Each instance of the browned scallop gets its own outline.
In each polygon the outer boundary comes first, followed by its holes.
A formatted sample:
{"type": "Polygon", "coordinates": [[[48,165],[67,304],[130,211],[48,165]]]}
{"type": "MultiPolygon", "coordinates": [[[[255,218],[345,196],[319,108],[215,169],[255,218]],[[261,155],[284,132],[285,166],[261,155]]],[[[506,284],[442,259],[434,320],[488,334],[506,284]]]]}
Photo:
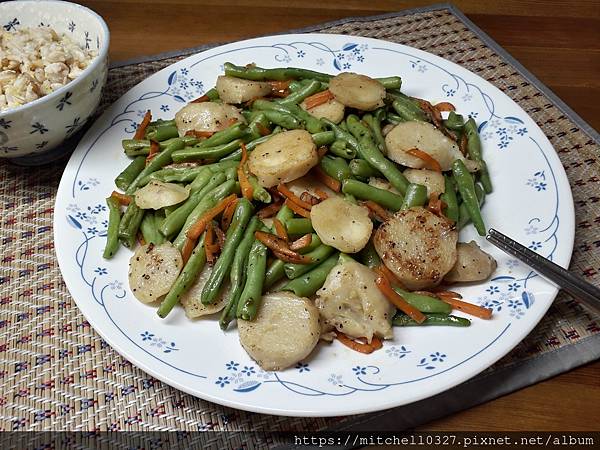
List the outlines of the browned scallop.
{"type": "Polygon", "coordinates": [[[437,216],[424,208],[418,207],[396,213],[379,227],[375,233],[374,242],[376,250],[386,266],[390,269],[407,288],[412,290],[429,288],[437,285],[452,268],[456,262],[458,233],[454,227],[446,220],[437,216]]]}
{"type": "Polygon", "coordinates": [[[474,282],[488,279],[497,268],[497,264],[494,258],[490,255],[482,250],[474,240],[468,243],[458,243],[457,248],[457,260],[453,268],[445,275],[444,280],[448,282],[474,282]]]}

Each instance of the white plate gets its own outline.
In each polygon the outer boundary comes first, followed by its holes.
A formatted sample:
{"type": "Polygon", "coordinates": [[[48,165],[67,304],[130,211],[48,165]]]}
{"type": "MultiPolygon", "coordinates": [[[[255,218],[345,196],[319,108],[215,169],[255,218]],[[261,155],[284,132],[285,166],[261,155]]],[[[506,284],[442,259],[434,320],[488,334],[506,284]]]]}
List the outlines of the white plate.
{"type": "Polygon", "coordinates": [[[180,107],[213,86],[226,61],[242,65],[252,62],[265,67],[296,66],[332,73],[349,70],[374,76],[402,75],[404,92],[436,102],[451,101],[459,112],[477,119],[495,190],[487,199],[483,211],[488,227],[495,227],[564,267],[569,263],[574,237],[574,211],[568,180],[553,147],[531,118],[501,91],[462,67],[417,49],[378,40],[341,35],[303,34],[260,38],[230,44],[199,53],[166,68],[137,85],[111,106],[87,133],[69,161],[60,184],[55,209],[55,237],[58,260],[68,288],[81,311],[96,330],[110,345],[134,364],[168,384],[196,396],[228,406],[257,412],[298,416],[332,416],[380,410],[413,402],[449,389],[483,371],[518,344],[542,318],[558,291],[519,262],[490,247],[468,227],[460,237],[464,242],[474,238],[498,260],[498,269],[491,281],[459,289],[467,299],[494,309],[493,320],[474,319],[471,328],[446,328],[442,327],[395,329],[395,340],[385,342],[384,348],[370,355],[357,354],[338,343],[320,345],[305,362],[281,372],[264,373],[239,345],[236,331],[222,333],[215,320],[188,321],[179,307],[165,320],[158,319],[155,307],[142,304],[129,293],[127,279],[128,250],[121,249],[113,260],[105,261],[101,256],[108,217],[104,200],[113,189],[113,178],[128,164],[119,142],[132,134],[147,108],[152,110],[154,117],[171,118],[180,107]]]}

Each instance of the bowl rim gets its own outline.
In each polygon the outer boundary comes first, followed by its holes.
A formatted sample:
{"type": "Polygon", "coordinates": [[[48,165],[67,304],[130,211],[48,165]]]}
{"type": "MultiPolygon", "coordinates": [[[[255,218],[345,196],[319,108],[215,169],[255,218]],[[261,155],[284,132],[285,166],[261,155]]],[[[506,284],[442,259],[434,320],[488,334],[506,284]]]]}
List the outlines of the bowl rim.
{"type": "MultiPolygon", "coordinates": [[[[27,3],[38,4],[47,3],[62,4],[71,6],[85,11],[98,21],[106,37],[106,38],[99,50],[97,55],[89,66],[85,68],[80,75],[63,86],[49,94],[39,98],[33,101],[17,107],[8,109],[4,111],[0,111],[0,119],[15,113],[24,111],[42,104],[55,98],[66,92],[69,87],[72,87],[86,77],[90,73],[97,69],[99,65],[103,63],[107,57],[110,40],[110,32],[108,26],[102,17],[97,13],[88,7],[72,2],[60,0],[19,0],[19,4],[27,3]]],[[[7,2],[4,4],[9,4],[13,2],[7,2]]]]}

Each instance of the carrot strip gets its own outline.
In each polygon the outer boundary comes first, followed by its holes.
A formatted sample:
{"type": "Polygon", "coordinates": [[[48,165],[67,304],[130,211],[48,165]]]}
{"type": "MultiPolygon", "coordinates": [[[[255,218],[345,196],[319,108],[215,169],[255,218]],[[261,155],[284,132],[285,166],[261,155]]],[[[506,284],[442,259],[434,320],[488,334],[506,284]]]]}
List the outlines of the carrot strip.
{"type": "Polygon", "coordinates": [[[146,245],[146,242],[143,236],[140,231],[137,236],[138,241],[142,246],[146,245]]]}
{"type": "Polygon", "coordinates": [[[150,148],[148,156],[146,158],[146,165],[150,162],[152,158],[153,158],[158,154],[160,149],[160,145],[156,141],[152,140],[150,142],[150,148]]]}
{"type": "Polygon", "coordinates": [[[193,239],[197,239],[205,230],[211,220],[224,211],[228,204],[236,200],[237,198],[236,194],[232,194],[220,202],[214,207],[205,212],[188,230],[186,234],[189,238],[193,239]]]}
{"type": "Polygon", "coordinates": [[[221,220],[221,226],[222,230],[226,231],[229,227],[232,221],[235,210],[237,206],[238,201],[237,197],[235,200],[228,204],[223,213],[221,220]]]}
{"type": "Polygon", "coordinates": [[[206,232],[204,244],[205,251],[206,255],[206,259],[209,264],[213,264],[215,259],[214,251],[214,246],[213,242],[214,238],[214,229],[212,223],[213,222],[209,222],[206,232]]]}
{"type": "Polygon", "coordinates": [[[383,344],[380,338],[373,336],[371,342],[371,346],[375,349],[373,350],[377,350],[383,347],[383,344]]]}
{"type": "Polygon", "coordinates": [[[152,118],[152,116],[150,110],[147,110],[142,121],[138,127],[134,136],[133,139],[143,139],[145,135],[146,129],[152,118]]]}
{"type": "Polygon", "coordinates": [[[111,197],[118,201],[119,203],[120,204],[125,206],[130,204],[131,200],[132,200],[132,196],[120,193],[116,191],[111,192],[111,197]]]}
{"type": "Polygon", "coordinates": [[[462,295],[457,292],[453,291],[445,290],[434,290],[433,294],[436,295],[441,296],[445,296],[450,298],[461,299],[463,298],[462,295]]]}
{"type": "Polygon", "coordinates": [[[261,136],[265,136],[271,134],[271,130],[262,124],[261,123],[257,123],[256,125],[258,130],[261,135],[261,136]]]}
{"type": "Polygon", "coordinates": [[[379,275],[376,280],[376,283],[381,292],[385,295],[387,299],[399,309],[408,315],[419,324],[426,320],[426,316],[417,309],[411,305],[391,287],[390,281],[384,273],[379,271],[379,275]]]}
{"type": "Polygon", "coordinates": [[[446,206],[445,202],[444,202],[439,198],[439,194],[433,192],[430,196],[428,205],[427,209],[436,215],[441,217],[443,214],[443,210],[446,206]]]}
{"type": "Polygon", "coordinates": [[[441,112],[446,112],[455,111],[456,109],[453,104],[452,104],[448,102],[440,102],[434,106],[435,109],[441,112]]]}
{"type": "Polygon", "coordinates": [[[308,264],[312,262],[312,258],[304,255],[301,255],[289,248],[287,242],[283,239],[270,233],[260,231],[256,231],[254,236],[268,248],[284,257],[289,257],[300,263],[308,264]]]}
{"type": "Polygon", "coordinates": [[[275,228],[276,234],[278,237],[286,241],[287,242],[289,241],[289,237],[287,233],[286,229],[282,222],[278,219],[276,217],[273,221],[273,224],[275,228]]]}
{"type": "Polygon", "coordinates": [[[312,204],[304,201],[291,191],[284,183],[280,183],[277,187],[277,190],[286,198],[291,201],[295,203],[299,206],[305,209],[309,210],[312,208],[312,204]]]}
{"type": "Polygon", "coordinates": [[[197,138],[208,138],[215,134],[215,132],[209,131],[190,130],[186,131],[185,136],[193,136],[197,138]]]}
{"type": "Polygon", "coordinates": [[[291,81],[292,80],[284,80],[280,81],[274,80],[268,81],[269,85],[270,85],[272,90],[278,91],[288,89],[290,85],[291,81]]]}
{"type": "Polygon", "coordinates": [[[188,237],[185,242],[182,250],[182,254],[183,264],[185,265],[189,259],[192,253],[192,252],[196,245],[196,241],[195,239],[191,239],[188,237]]]}
{"type": "Polygon", "coordinates": [[[241,146],[242,152],[242,157],[239,165],[237,171],[238,179],[243,197],[251,201],[253,197],[253,190],[252,186],[249,181],[244,169],[244,165],[248,159],[248,155],[246,147],[242,142],[241,146]]]}
{"type": "Polygon", "coordinates": [[[288,262],[294,264],[308,264],[304,258],[303,259],[303,255],[293,256],[285,254],[275,250],[271,250],[276,258],[279,259],[284,262],[288,262]]]}
{"type": "Polygon", "coordinates": [[[389,219],[391,215],[390,214],[387,210],[380,205],[373,201],[369,200],[364,202],[365,206],[374,213],[377,218],[382,222],[383,222],[389,219]]]}
{"type": "Polygon", "coordinates": [[[439,172],[443,172],[441,166],[437,160],[427,153],[417,148],[413,148],[406,151],[407,153],[420,159],[425,163],[425,166],[432,170],[439,172]]]}
{"type": "Polygon", "coordinates": [[[196,99],[191,101],[190,103],[200,103],[210,101],[210,98],[205,94],[200,97],[196,98],[196,99]]]}
{"type": "Polygon", "coordinates": [[[459,142],[459,148],[464,157],[465,155],[466,157],[468,150],[468,140],[466,134],[463,133],[459,142]]]}
{"type": "Polygon", "coordinates": [[[350,338],[345,333],[335,332],[337,339],[344,345],[355,351],[366,354],[369,354],[375,351],[375,347],[371,344],[366,343],[362,343],[350,338]]]}
{"type": "Polygon", "coordinates": [[[290,242],[289,248],[294,251],[299,250],[306,247],[311,244],[312,240],[312,234],[308,233],[296,240],[291,243],[290,242]]]}
{"type": "Polygon", "coordinates": [[[293,202],[288,199],[286,199],[284,203],[286,205],[295,213],[301,216],[306,218],[310,218],[310,211],[303,208],[297,204],[293,202]]]}
{"type": "Polygon", "coordinates": [[[318,166],[312,169],[316,179],[327,187],[336,192],[341,192],[341,183],[337,180],[333,178],[328,175],[318,166]]]}
{"type": "Polygon", "coordinates": [[[263,208],[257,212],[257,217],[261,219],[271,217],[277,213],[283,205],[283,202],[279,201],[271,204],[263,208]]]}
{"type": "Polygon", "coordinates": [[[317,197],[322,201],[330,197],[329,196],[325,191],[324,191],[318,188],[317,187],[314,191],[317,197]]]}
{"type": "Polygon", "coordinates": [[[319,159],[322,159],[328,151],[328,147],[326,146],[320,146],[317,151],[319,159]]]}
{"type": "Polygon", "coordinates": [[[311,109],[322,104],[326,103],[334,98],[334,96],[329,89],[319,92],[308,97],[303,101],[307,110],[311,109]]]}
{"type": "Polygon", "coordinates": [[[454,298],[437,293],[438,298],[444,302],[450,304],[454,308],[471,315],[484,319],[489,320],[492,316],[492,309],[486,308],[454,298]]]}
{"type": "Polygon", "coordinates": [[[382,263],[377,267],[376,266],[375,271],[385,276],[391,284],[393,284],[403,289],[405,289],[405,288],[402,282],[400,282],[396,276],[386,265],[382,263]]]}

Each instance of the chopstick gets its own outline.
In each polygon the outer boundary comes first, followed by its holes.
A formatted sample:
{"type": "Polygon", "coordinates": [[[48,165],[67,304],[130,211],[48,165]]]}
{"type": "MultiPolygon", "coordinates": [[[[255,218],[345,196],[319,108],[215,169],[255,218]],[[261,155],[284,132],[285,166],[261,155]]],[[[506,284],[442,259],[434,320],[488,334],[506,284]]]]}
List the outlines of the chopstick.
{"type": "Polygon", "coordinates": [[[556,264],[515,241],[507,236],[494,229],[489,229],[486,239],[495,246],[507,253],[517,258],[570,294],[593,308],[600,311],[600,289],[556,264]]]}

